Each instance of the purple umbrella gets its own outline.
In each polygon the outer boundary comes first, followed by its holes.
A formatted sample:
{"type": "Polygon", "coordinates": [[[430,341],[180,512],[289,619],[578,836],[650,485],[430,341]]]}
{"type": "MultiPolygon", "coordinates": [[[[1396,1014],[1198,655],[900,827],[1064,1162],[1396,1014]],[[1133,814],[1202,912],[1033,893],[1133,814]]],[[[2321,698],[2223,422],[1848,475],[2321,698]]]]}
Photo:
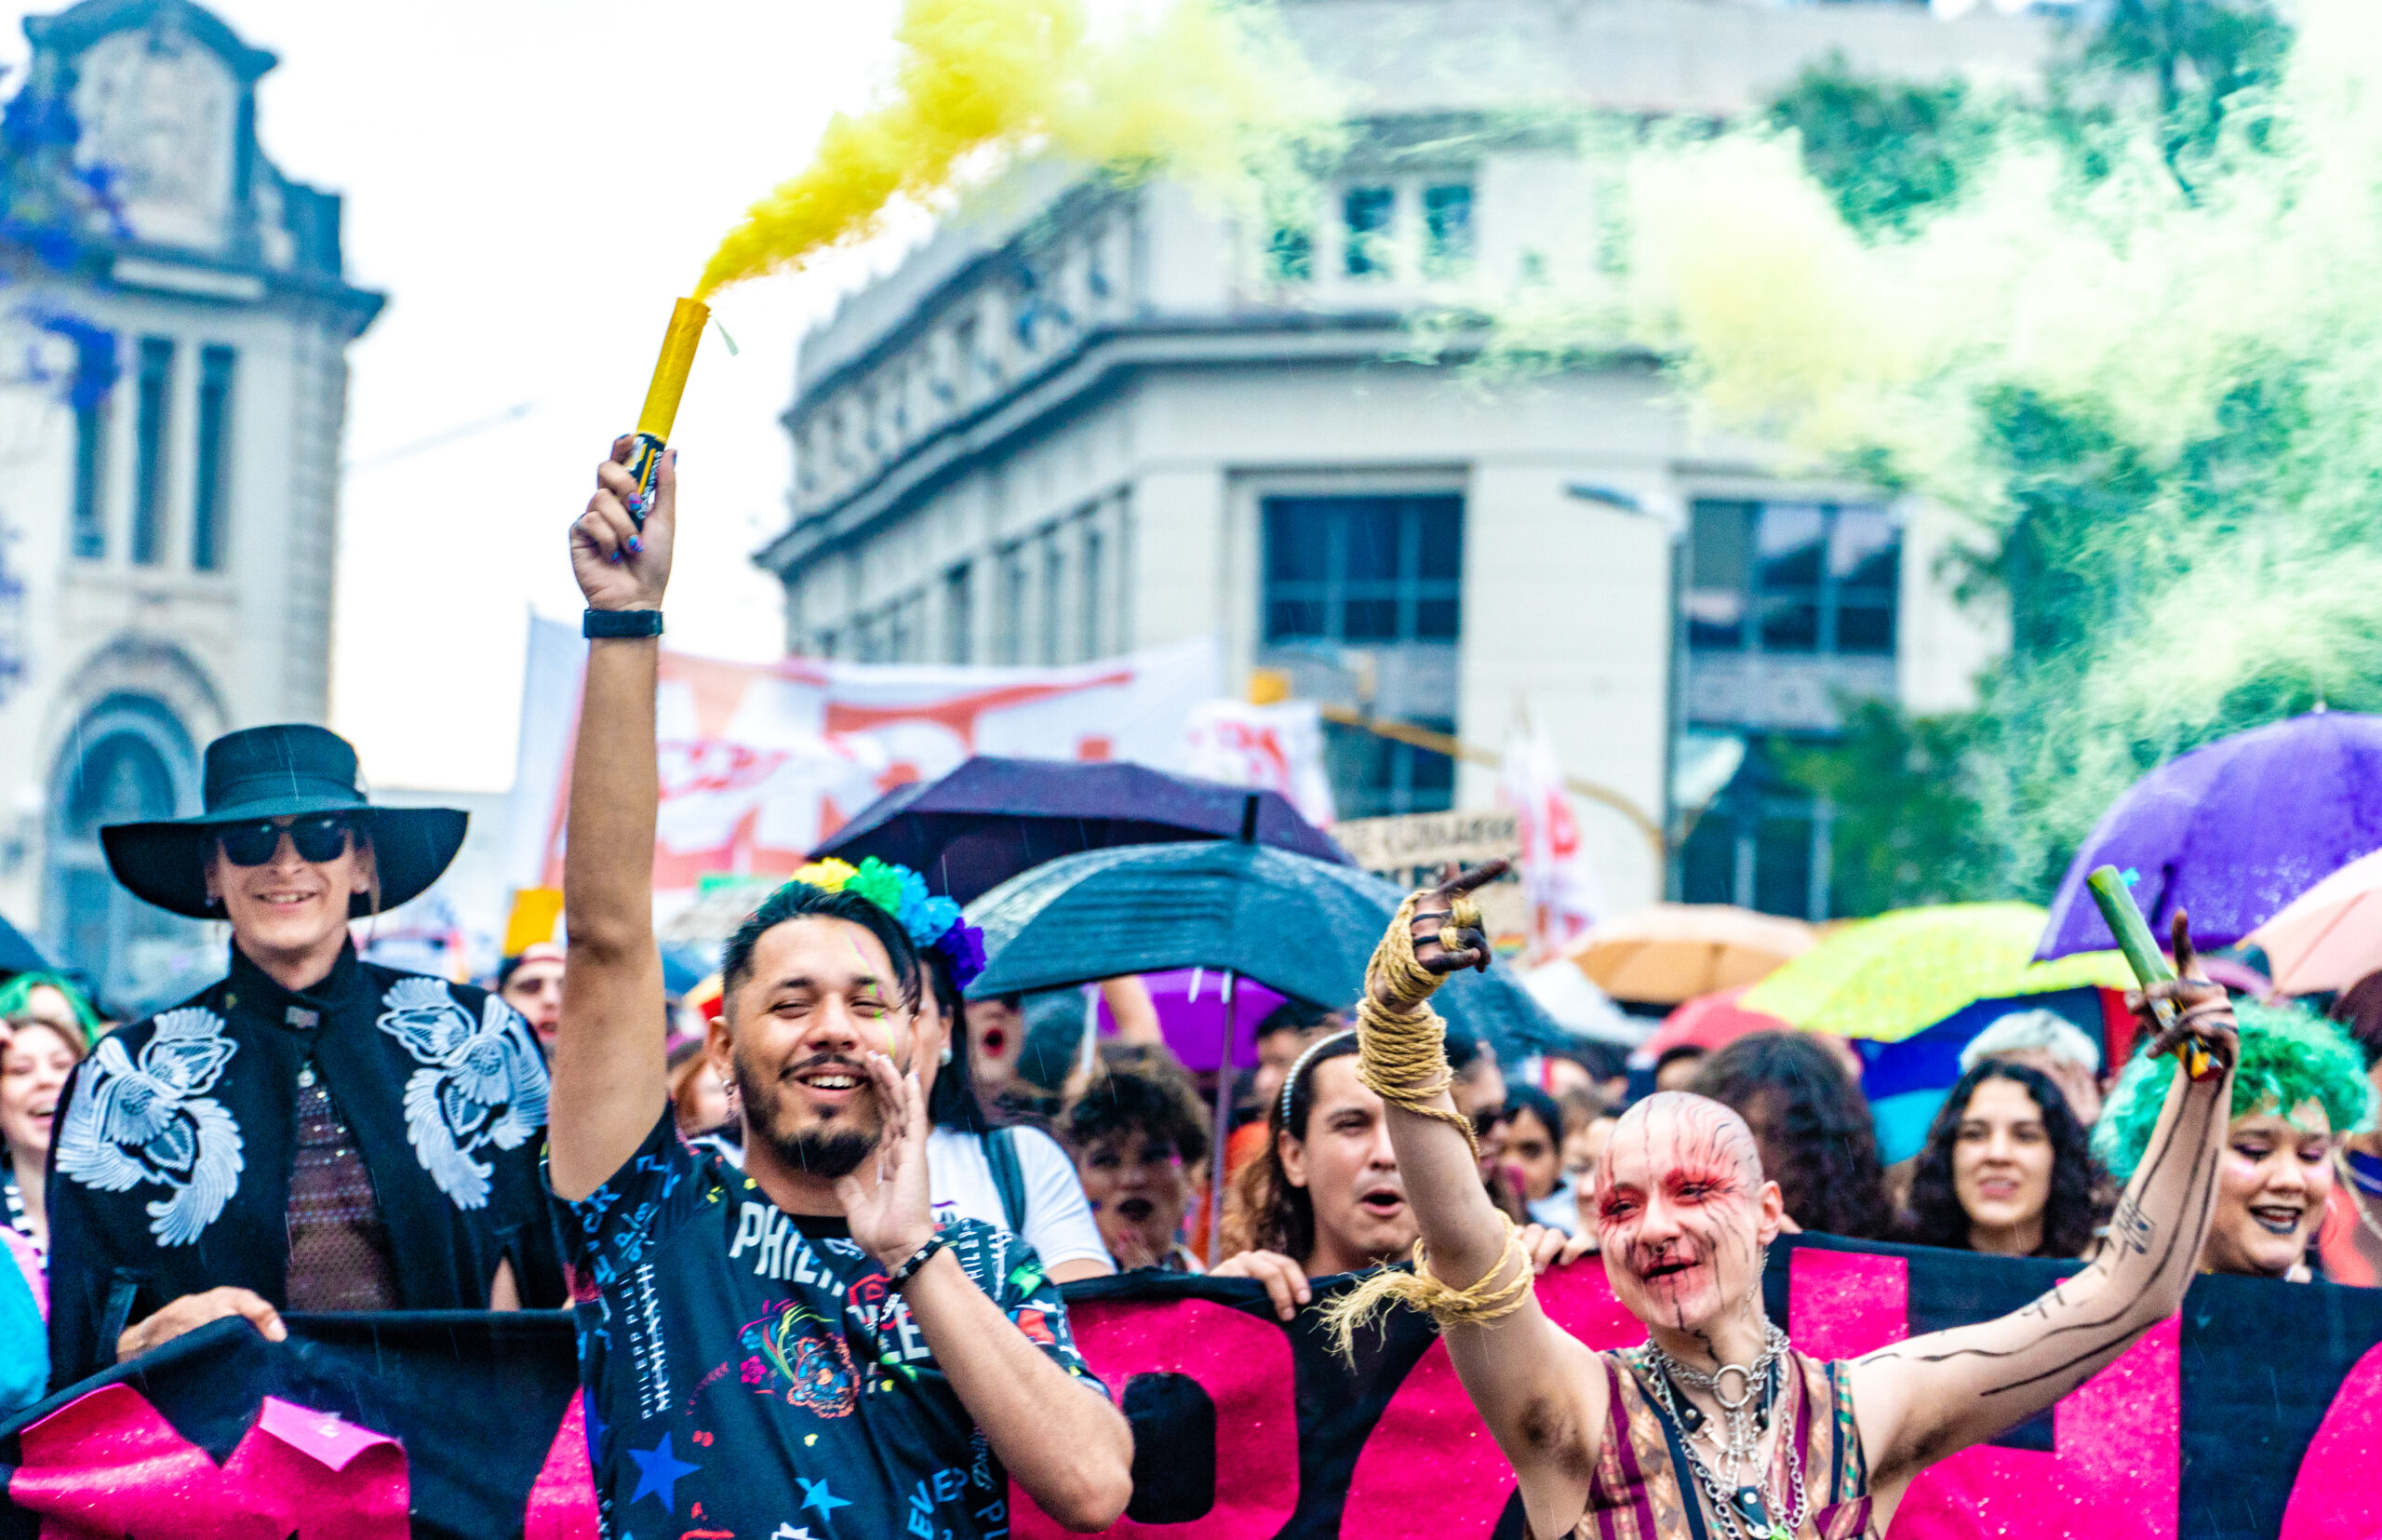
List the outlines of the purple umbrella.
{"type": "Polygon", "coordinates": [[[2085,886],[2086,874],[2105,863],[2125,872],[2154,933],[2164,938],[2178,905],[2188,913],[2194,946],[2211,950],[2236,943],[2322,877],[2382,845],[2382,716],[2321,711],[2231,736],[2177,757],[2141,779],[2111,807],[2073,861],[2054,900],[2038,959],[2113,947],[2114,943],[2085,886]]]}
{"type": "Polygon", "coordinates": [[[1022,872],[1059,857],[1115,846],[1237,837],[1345,865],[1347,857],[1278,794],[1175,775],[1128,762],[1091,763],[977,756],[937,779],[897,787],[863,810],[811,852],[813,860],[834,856],[855,864],[870,854],[920,871],[932,890],[964,904],[1022,872]],[[1253,829],[1242,832],[1254,801],[1253,829]]]}
{"type": "MultiPolygon", "coordinates": [[[[1215,1070],[1227,1024],[1223,993],[1224,972],[1214,969],[1185,968],[1142,975],[1167,1046],[1187,1069],[1201,1073],[1215,1070]]],[[[1246,1024],[1262,1021],[1287,998],[1251,978],[1238,979],[1235,1016],[1243,1026],[1234,1034],[1235,1067],[1249,1068],[1256,1064],[1254,1037],[1246,1024]]],[[[1103,1036],[1113,1036],[1117,1028],[1104,998],[1098,1005],[1099,1029],[1103,1036]]]]}

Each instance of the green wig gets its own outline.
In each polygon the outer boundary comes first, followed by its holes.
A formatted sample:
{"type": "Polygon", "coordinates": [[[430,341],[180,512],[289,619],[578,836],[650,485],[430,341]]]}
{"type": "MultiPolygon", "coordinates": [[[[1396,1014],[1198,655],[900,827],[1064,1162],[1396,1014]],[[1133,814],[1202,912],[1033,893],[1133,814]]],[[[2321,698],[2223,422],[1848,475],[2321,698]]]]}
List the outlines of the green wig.
{"type": "Polygon", "coordinates": [[[69,1003],[84,1034],[84,1051],[87,1051],[100,1036],[100,1018],[81,990],[61,976],[39,971],[19,973],[0,984],[0,1019],[14,1019],[28,1013],[33,990],[46,986],[57,990],[69,1003]]]}
{"type": "MultiPolygon", "coordinates": [[[[2234,1003],[2241,1042],[2230,1112],[2233,1118],[2278,1111],[2287,1118],[2308,1100],[2320,1104],[2335,1133],[2346,1133],[2367,1122],[2374,1097],[2360,1051],[2339,1026],[2296,1007],[2277,1007],[2241,998],[2234,1003]]],[[[2094,1149],[2121,1185],[2129,1181],[2146,1151],[2176,1069],[2172,1054],[2153,1059],[2137,1052],[2123,1073],[2093,1132],[2094,1149]]]]}

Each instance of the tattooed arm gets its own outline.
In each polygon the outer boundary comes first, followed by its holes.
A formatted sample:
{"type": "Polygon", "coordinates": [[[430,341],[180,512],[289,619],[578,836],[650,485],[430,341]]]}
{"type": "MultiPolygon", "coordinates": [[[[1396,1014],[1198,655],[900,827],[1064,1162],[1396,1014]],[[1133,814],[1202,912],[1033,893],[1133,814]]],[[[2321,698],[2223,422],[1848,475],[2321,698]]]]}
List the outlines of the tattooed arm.
{"type": "Polygon", "coordinates": [[[1990,1438],[2049,1407],[2177,1311],[2197,1265],[2214,1210],[2215,1178],[2231,1113],[2234,1026],[2224,992],[2198,973],[2180,914],[2176,917],[2176,956],[2183,981],[2152,986],[2150,994],[2182,1008],[2182,1019],[2154,1041],[2153,1051],[2172,1051],[2188,1036],[2209,1050],[2216,1067],[2204,1080],[2175,1074],[2145,1156],[2116,1209],[2108,1243],[2080,1274],[2009,1317],[1898,1343],[1857,1360],[1850,1370],[1857,1421],[1870,1465],[1872,1491],[1887,1507],[1926,1465],[1990,1438]]]}
{"type": "MultiPolygon", "coordinates": [[[[1592,1352],[1547,1318],[1532,1293],[1513,1312],[1485,1325],[1453,1324],[1444,1333],[1454,1367],[1468,1395],[1516,1470],[1532,1533],[1567,1534],[1583,1513],[1605,1422],[1606,1379],[1592,1352]]],[[[1463,1132],[1446,1123],[1390,1106],[1385,1112],[1407,1198],[1415,1212],[1431,1275],[1451,1287],[1465,1289],[1495,1272],[1503,1282],[1519,1264],[1507,1258],[1505,1221],[1490,1199],[1463,1132]]],[[[1447,882],[1419,904],[1412,922],[1416,959],[1436,974],[1488,964],[1488,939],[1478,931],[1450,932],[1454,947],[1442,941],[1439,929],[1452,900],[1501,874],[1505,864],[1498,862],[1447,882]]],[[[1452,1098],[1442,1091],[1435,1105],[1453,1111],[1452,1098]]]]}

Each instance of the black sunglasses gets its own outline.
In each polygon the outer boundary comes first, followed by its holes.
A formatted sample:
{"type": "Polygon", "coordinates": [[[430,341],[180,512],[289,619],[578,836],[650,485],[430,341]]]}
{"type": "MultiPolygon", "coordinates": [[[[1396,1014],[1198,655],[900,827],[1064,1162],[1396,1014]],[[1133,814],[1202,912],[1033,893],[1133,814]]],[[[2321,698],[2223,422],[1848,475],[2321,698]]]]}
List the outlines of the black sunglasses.
{"type": "Polygon", "coordinates": [[[218,827],[214,832],[217,842],[228,863],[244,868],[263,865],[274,859],[284,833],[288,834],[300,859],[315,864],[336,859],[347,850],[353,826],[348,818],[336,813],[301,818],[284,826],[268,820],[218,827]]]}
{"type": "Polygon", "coordinates": [[[1509,1123],[1512,1119],[1512,1111],[1502,1105],[1497,1107],[1479,1109],[1473,1114],[1473,1123],[1477,1135],[1486,1136],[1492,1129],[1502,1123],[1509,1123]]]}

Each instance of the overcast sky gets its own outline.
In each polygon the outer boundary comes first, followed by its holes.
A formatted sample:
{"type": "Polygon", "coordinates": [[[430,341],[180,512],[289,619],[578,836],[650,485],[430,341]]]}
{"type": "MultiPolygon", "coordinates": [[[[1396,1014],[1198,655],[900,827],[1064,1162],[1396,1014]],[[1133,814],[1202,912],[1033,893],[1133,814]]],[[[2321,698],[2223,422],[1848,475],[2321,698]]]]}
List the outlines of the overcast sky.
{"type": "MultiPolygon", "coordinates": [[[[688,291],[715,242],[745,206],[804,163],[829,112],[861,104],[890,61],[895,0],[476,0],[363,7],[312,0],[207,0],[244,38],[281,58],[260,87],[260,137],[288,175],[345,194],[345,255],[351,281],[387,292],[389,306],[353,350],[331,724],[358,743],[368,777],[380,784],[495,790],[511,783],[526,616],[577,617],[562,538],[611,435],[631,428],[674,298],[688,291]],[[494,420],[498,425],[399,459],[390,455],[441,434],[494,420]]],[[[742,355],[707,336],[677,422],[684,488],[681,545],[668,609],[671,646],[716,655],[764,659],[782,649],[777,588],[748,555],[783,524],[790,454],[775,417],[787,405],[799,331],[885,249],[819,272],[731,289],[716,306],[742,355]]],[[[1,44],[12,90],[26,52],[23,7],[9,6],[1,44]]]]}

